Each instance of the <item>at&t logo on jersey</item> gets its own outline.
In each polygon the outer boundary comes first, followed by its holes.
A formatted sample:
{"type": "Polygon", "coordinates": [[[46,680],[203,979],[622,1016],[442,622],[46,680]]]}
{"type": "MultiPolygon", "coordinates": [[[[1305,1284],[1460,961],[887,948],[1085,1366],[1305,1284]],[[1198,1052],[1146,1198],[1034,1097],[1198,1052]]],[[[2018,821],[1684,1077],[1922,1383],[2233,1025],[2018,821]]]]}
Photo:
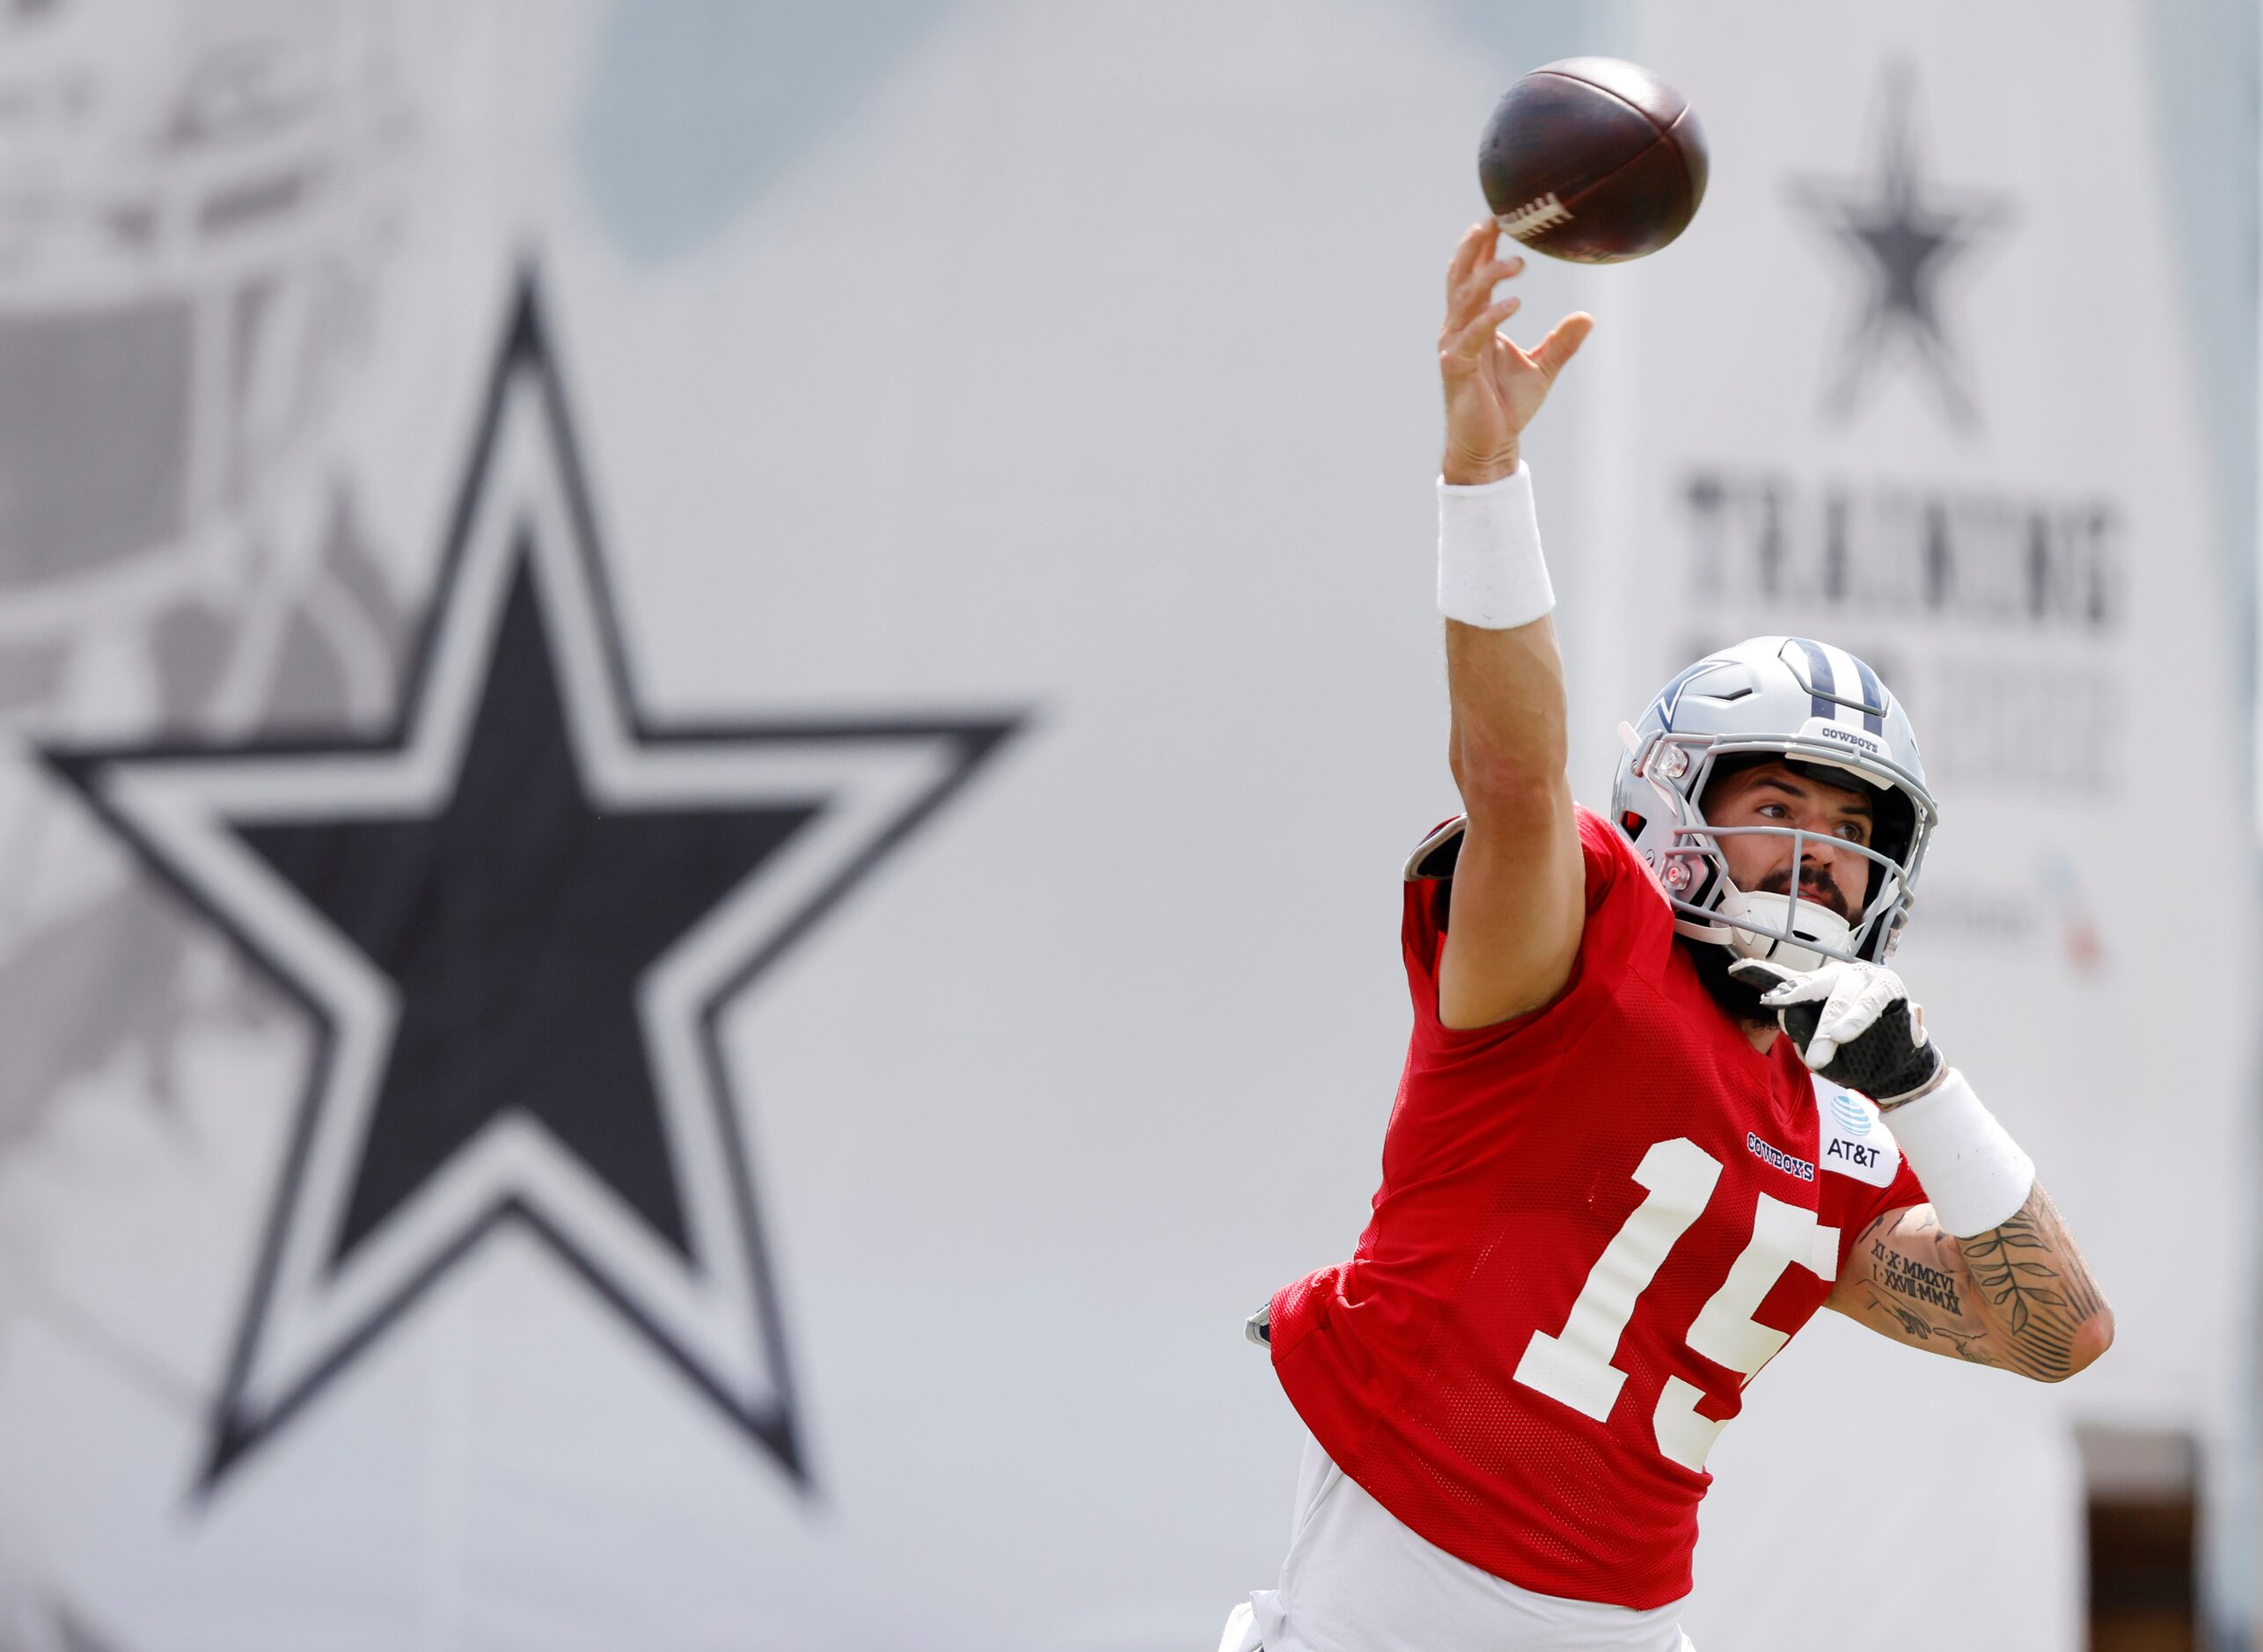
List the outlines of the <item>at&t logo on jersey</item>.
{"type": "Polygon", "coordinates": [[[1871,1122],[1869,1112],[1863,1103],[1849,1093],[1840,1091],[1831,1095],[1829,1103],[1832,1117],[1849,1136],[1862,1137],[1869,1134],[1871,1122]]]}
{"type": "Polygon", "coordinates": [[[1874,1165],[1881,1150],[1876,1147],[1835,1137],[1828,1144],[1826,1152],[1827,1159],[1844,1159],[1852,1166],[1868,1168],[1874,1165]]]}
{"type": "Polygon", "coordinates": [[[1820,1122],[1819,1159],[1821,1166],[1876,1187],[1888,1186],[1899,1168],[1899,1146],[1878,1116],[1873,1104],[1855,1093],[1818,1080],[1816,1086],[1820,1122]]]}

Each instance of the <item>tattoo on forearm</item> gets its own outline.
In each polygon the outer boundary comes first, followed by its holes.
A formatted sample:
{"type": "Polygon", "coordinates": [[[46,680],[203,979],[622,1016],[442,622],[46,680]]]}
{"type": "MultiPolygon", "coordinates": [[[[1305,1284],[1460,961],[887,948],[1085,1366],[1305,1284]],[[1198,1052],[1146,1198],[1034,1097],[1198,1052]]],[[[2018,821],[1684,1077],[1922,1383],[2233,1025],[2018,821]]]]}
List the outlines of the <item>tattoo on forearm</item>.
{"type": "Polygon", "coordinates": [[[2048,1196],[2038,1186],[2021,1210],[1999,1227],[1961,1240],[1944,1233],[1926,1209],[1908,1212],[1888,1232],[1886,1217],[1872,1224],[1861,1241],[1870,1264],[1858,1314],[1913,1343],[1933,1347],[1964,1359],[2048,1380],[2068,1376],[2074,1368],[2076,1339],[2084,1325],[2104,1310],[2103,1299],[2048,1196]]]}
{"type": "Polygon", "coordinates": [[[1889,1249],[1884,1243],[1873,1239],[1871,1251],[1877,1264],[1877,1283],[1901,1296],[1944,1309],[1952,1315],[1964,1312],[1958,1296],[1956,1276],[1889,1249]]]}
{"type": "Polygon", "coordinates": [[[1959,1241],[1987,1316],[2001,1325],[2025,1369],[2039,1376],[2065,1376],[2072,1368],[2072,1342],[2078,1329],[2098,1312],[2102,1304],[2096,1287],[2049,1199],[2039,1185],[2020,1210],[1998,1228],[1959,1241]]]}
{"type": "Polygon", "coordinates": [[[1871,1287],[1864,1308],[1874,1314],[1888,1316],[1898,1321],[1906,1337],[1914,1341],[1939,1343],[1943,1350],[1970,1363],[2001,1368],[2004,1363],[1986,1348],[1987,1333],[1938,1322],[1899,1304],[1886,1301],[1871,1287]]]}

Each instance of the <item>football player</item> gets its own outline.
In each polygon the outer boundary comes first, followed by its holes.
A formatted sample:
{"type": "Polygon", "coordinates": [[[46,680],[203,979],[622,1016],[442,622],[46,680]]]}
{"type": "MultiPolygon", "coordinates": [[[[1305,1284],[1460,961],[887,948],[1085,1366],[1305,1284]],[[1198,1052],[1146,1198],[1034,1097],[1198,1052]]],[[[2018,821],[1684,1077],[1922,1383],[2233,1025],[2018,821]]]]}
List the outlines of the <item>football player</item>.
{"type": "Polygon", "coordinates": [[[1497,331],[1519,306],[1496,291],[1522,270],[1481,222],[1453,257],[1439,353],[1446,407],[1439,577],[1451,705],[1450,764],[1467,812],[1422,843],[1406,868],[1402,944],[1415,1022],[1369,1223],[1352,1259],[1283,1288],[1250,1325],[1310,1435],[1280,1586],[1236,1608],[1225,1646],[1282,1652],[1450,1652],[1462,1648],[1679,1652],[1708,1452],[1754,1374],[1824,1305],[1910,1346],[2049,1382],[2073,1375],[2109,1346],[2113,1317],[2029,1160],[1952,1065],[1887,963],[1937,817],[1906,712],[1864,663],[1827,643],[1765,636],[1706,657],[1669,682],[1624,739],[1608,820],[1574,806],[1566,778],[1566,697],[1520,435],[1593,325],[1575,313],[1527,353],[1497,331]]]}

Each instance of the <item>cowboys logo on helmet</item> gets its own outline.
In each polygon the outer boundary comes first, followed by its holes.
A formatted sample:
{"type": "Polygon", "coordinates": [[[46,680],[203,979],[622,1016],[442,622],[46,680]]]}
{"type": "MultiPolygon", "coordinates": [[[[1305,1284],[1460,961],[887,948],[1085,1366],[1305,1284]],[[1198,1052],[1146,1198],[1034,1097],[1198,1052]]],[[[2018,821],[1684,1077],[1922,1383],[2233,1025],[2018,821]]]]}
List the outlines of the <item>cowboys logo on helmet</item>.
{"type": "Polygon", "coordinates": [[[1906,712],[1867,664],[1841,648],[1804,639],[1766,635],[1715,653],[1678,674],[1657,696],[1636,727],[1621,727],[1627,747],[1613,786],[1613,815],[1655,873],[1676,914],[1679,933],[1801,971],[1819,968],[1827,958],[1883,961],[1908,919],[1914,885],[1938,813],[1924,782],[1919,750],[1906,712]],[[1790,839],[1797,863],[1825,839],[1791,826],[1709,824],[1701,808],[1707,785],[1741,757],[1781,760],[1794,770],[1835,785],[1858,785],[1872,800],[1875,827],[1868,847],[1828,840],[1841,853],[1851,850],[1870,863],[1867,891],[1851,922],[1825,905],[1798,897],[1796,873],[1787,894],[1742,890],[1732,879],[1721,840],[1737,835],[1770,835],[1790,839]]]}

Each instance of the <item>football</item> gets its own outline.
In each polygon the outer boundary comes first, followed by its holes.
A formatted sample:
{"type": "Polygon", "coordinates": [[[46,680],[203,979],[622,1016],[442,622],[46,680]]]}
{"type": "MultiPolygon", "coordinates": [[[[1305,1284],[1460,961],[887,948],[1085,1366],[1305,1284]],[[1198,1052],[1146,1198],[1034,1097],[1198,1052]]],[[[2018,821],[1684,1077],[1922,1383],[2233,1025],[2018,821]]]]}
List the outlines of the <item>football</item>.
{"type": "Polygon", "coordinates": [[[1603,57],[1578,57],[1550,63],[1523,76],[1507,91],[1490,115],[1479,151],[1479,176],[1490,208],[1504,232],[1533,251],[1581,263],[1610,263],[1642,257],[1671,244],[1691,222],[1704,193],[1709,162],[1702,129],[1687,99],[1647,69],[1630,62],[1603,57]]]}

